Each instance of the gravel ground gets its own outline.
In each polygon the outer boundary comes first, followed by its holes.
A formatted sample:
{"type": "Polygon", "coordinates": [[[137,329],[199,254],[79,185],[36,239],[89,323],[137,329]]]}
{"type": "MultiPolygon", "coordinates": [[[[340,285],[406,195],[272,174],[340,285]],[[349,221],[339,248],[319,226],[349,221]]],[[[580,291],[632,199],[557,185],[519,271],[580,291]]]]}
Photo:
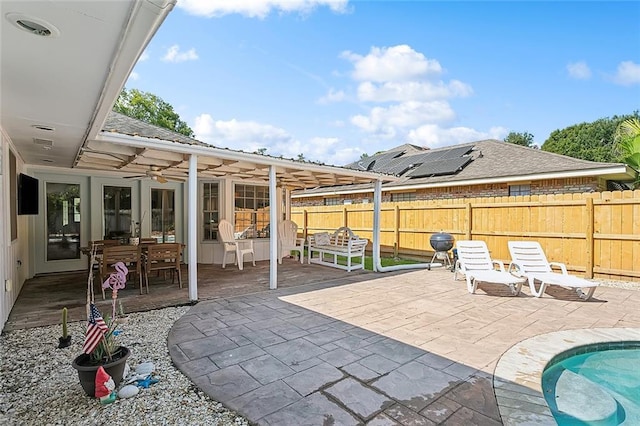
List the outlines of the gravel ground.
{"type": "Polygon", "coordinates": [[[187,311],[189,307],[179,307],[130,314],[128,322],[120,326],[119,343],[131,349],[131,355],[127,362],[133,368],[140,363],[150,361],[155,364],[154,377],[160,380],[130,399],[119,399],[111,404],[102,406],[97,399],[86,396],[79,383],[77,372],[71,366],[72,361],[81,351],[86,322],[69,323],[69,332],[72,336],[72,346],[62,349],[57,348],[58,338],[61,334],[61,325],[14,331],[0,337],[0,425],[171,425],[249,425],[246,420],[210,398],[200,391],[180,372],[172,364],[166,345],[168,331],[175,321],[187,311]]]}
{"type": "MultiPolygon", "coordinates": [[[[72,336],[72,346],[57,350],[58,338],[61,334],[60,325],[14,331],[0,337],[0,425],[97,425],[116,424],[139,425],[249,425],[246,420],[198,390],[188,379],[173,366],[166,346],[167,334],[173,323],[187,311],[190,307],[178,307],[130,314],[128,322],[120,326],[119,343],[130,348],[132,353],[127,362],[133,368],[140,363],[150,361],[157,367],[154,377],[160,380],[130,399],[119,399],[110,405],[102,406],[97,399],[86,396],[79,383],[77,373],[71,366],[72,361],[81,351],[86,322],[69,323],[69,332],[72,336]]],[[[605,280],[597,280],[603,286],[640,290],[640,283],[605,280]]]]}

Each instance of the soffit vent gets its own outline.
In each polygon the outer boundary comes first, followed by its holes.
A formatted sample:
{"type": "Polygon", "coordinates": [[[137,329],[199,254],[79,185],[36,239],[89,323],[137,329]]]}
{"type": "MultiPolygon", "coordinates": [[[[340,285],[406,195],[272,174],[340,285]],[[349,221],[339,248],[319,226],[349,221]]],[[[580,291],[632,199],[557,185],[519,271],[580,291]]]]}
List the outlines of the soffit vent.
{"type": "Polygon", "coordinates": [[[40,146],[44,149],[51,149],[53,146],[53,140],[38,138],[34,138],[33,141],[35,144],[40,146]]]}

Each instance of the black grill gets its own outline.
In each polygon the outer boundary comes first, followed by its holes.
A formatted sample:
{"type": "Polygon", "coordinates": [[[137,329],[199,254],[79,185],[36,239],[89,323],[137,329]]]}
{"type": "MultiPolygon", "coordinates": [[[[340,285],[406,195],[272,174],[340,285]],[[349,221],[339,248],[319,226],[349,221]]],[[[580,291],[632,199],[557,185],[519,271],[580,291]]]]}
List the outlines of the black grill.
{"type": "MultiPolygon", "coordinates": [[[[452,235],[447,233],[440,232],[432,235],[430,239],[430,243],[432,247],[435,252],[432,258],[430,265],[433,265],[435,260],[437,259],[442,261],[444,266],[451,269],[453,272],[454,268],[450,260],[448,251],[452,249],[454,244],[454,239],[452,235]]],[[[431,266],[427,267],[430,271],[431,266]]]]}
{"type": "Polygon", "coordinates": [[[441,233],[436,233],[432,235],[430,239],[430,243],[435,252],[446,252],[452,249],[454,244],[454,239],[451,234],[445,233],[439,232],[441,233]]]}

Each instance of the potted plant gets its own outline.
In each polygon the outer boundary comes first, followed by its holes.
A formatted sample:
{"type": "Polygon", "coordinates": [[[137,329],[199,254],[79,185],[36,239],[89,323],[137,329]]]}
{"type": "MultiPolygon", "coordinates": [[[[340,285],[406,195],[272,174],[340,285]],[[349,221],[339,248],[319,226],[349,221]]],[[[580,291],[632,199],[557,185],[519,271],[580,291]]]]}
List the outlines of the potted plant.
{"type": "MultiPolygon", "coordinates": [[[[123,377],[127,358],[130,356],[130,350],[127,348],[118,344],[116,338],[118,333],[117,324],[114,318],[107,317],[106,321],[94,316],[93,319],[96,323],[102,321],[107,328],[103,336],[92,350],[82,353],[73,360],[72,365],[78,372],[80,383],[87,395],[91,396],[95,396],[95,378],[99,367],[102,366],[105,370],[112,378],[116,387],[120,383],[123,377]]],[[[97,311],[96,305],[92,305],[91,309],[97,311]]],[[[98,325],[91,325],[89,327],[101,327],[98,325]]]]}
{"type": "Polygon", "coordinates": [[[68,334],[68,325],[67,321],[68,311],[65,306],[62,310],[62,335],[59,339],[59,343],[58,347],[59,349],[64,348],[70,346],[71,342],[71,335],[68,334]]]}
{"type": "Polygon", "coordinates": [[[112,314],[103,319],[97,307],[93,302],[93,270],[92,265],[95,260],[96,249],[92,248],[90,260],[89,277],[87,287],[87,312],[88,324],[82,353],[73,360],[72,365],[78,372],[80,383],[87,395],[95,397],[95,384],[96,374],[101,365],[112,378],[116,387],[121,382],[125,369],[126,361],[130,354],[129,349],[117,343],[117,334],[118,336],[116,306],[117,292],[125,287],[127,268],[122,262],[118,262],[115,266],[116,271],[109,276],[102,285],[103,289],[110,288],[112,292],[112,314]]]}

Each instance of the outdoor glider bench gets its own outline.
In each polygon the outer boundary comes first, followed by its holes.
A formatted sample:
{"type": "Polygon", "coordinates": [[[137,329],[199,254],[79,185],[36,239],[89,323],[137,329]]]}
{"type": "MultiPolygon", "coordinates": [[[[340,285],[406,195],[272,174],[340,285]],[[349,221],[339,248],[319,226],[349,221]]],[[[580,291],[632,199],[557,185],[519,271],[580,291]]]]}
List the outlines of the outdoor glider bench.
{"type": "Polygon", "coordinates": [[[318,233],[308,236],[308,256],[309,264],[314,263],[350,271],[364,268],[365,249],[368,243],[368,239],[359,238],[347,227],[341,227],[332,234],[325,232],[318,233]],[[356,258],[360,258],[359,264],[351,261],[356,258]],[[339,262],[343,258],[346,265],[339,262]]]}

